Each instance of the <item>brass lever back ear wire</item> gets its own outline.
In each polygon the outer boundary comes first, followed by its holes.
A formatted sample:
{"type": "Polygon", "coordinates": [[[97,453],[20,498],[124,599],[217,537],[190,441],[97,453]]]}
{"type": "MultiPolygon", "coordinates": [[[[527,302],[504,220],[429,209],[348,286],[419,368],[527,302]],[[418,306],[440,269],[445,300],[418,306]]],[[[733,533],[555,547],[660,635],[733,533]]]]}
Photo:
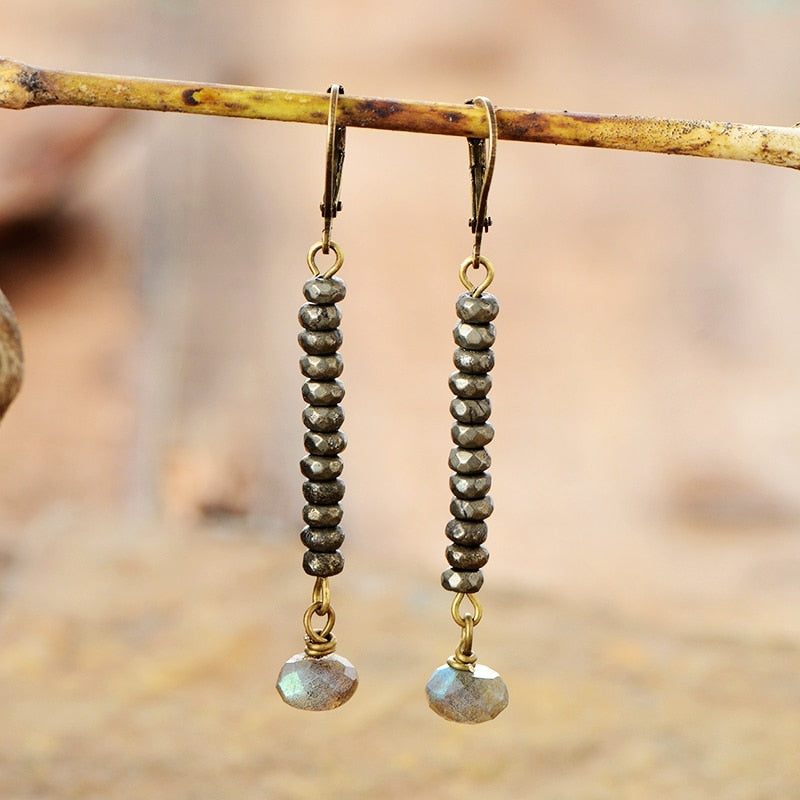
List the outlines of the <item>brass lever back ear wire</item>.
{"type": "Polygon", "coordinates": [[[457,371],[450,375],[449,384],[454,396],[449,408],[455,421],[450,431],[455,447],[450,451],[449,464],[454,472],[450,477],[450,488],[453,494],[450,509],[452,517],[445,531],[451,543],[445,551],[449,567],[441,576],[442,587],[456,594],[451,606],[451,615],[461,630],[460,643],[447,663],[435,670],[426,686],[430,707],[447,720],[465,723],[479,723],[495,718],[508,704],[508,691],[500,675],[477,661],[473,648],[474,630],[482,619],[483,611],[477,595],[483,583],[482,569],[490,555],[483,545],[489,532],[485,521],[494,509],[489,493],[492,477],[487,471],[492,461],[485,447],[492,439],[495,431],[487,421],[492,410],[488,396],[492,383],[489,373],[494,364],[495,327],[492,323],[499,311],[498,299],[485,292],[495,276],[493,266],[481,253],[482,236],[492,222],[486,214],[487,198],[496,156],[497,125],[493,106],[487,98],[479,97],[471,101],[487,110],[488,144],[482,139],[469,139],[473,215],[468,223],[474,234],[473,254],[460,265],[459,276],[467,291],[458,298],[455,309],[460,320],[453,331],[456,348],[453,358],[457,371]],[[476,286],[468,279],[467,270],[482,267],[487,271],[484,280],[476,286]],[[462,613],[461,607],[466,598],[472,609],[462,613]]]}
{"type": "Polygon", "coordinates": [[[308,405],[302,413],[305,427],[304,446],[307,454],[299,464],[305,478],[303,519],[306,524],[299,537],[307,549],[303,558],[304,571],[315,578],[311,604],[303,615],[306,649],[288,660],[280,671],[276,687],[283,700],[293,707],[306,710],[328,710],[340,706],[352,696],[358,685],[357,671],[348,660],[336,654],[336,640],[333,634],[335,615],[330,600],[329,578],[341,572],[344,566],[344,558],[338,550],[345,538],[340,523],[344,514],[339,504],[346,488],[340,478],[344,466],[338,455],[346,448],[346,438],[340,430],[345,414],[339,403],[344,397],[344,386],[338,379],[344,367],[338,350],[343,342],[339,326],[341,315],[336,304],[346,296],[345,283],[334,276],[343,264],[342,250],[330,238],[331,220],[341,208],[338,198],[344,154],[345,128],[337,124],[337,102],[342,90],[336,83],[331,87],[324,196],[320,207],[324,218],[323,237],[308,250],[307,263],[313,276],[303,287],[306,304],[301,307],[298,317],[303,328],[298,338],[304,353],[300,363],[302,373],[307,379],[301,392],[308,405]],[[323,275],[314,260],[320,250],[326,255],[332,249],[336,259],[323,275]],[[325,619],[320,629],[314,626],[315,616],[325,619]]]}

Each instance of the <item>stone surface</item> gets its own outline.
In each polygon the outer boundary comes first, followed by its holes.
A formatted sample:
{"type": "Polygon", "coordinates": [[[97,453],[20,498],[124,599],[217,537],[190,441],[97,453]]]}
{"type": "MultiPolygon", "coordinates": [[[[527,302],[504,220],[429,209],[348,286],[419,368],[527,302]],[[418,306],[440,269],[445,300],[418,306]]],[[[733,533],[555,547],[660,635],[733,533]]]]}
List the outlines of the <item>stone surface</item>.
{"type": "Polygon", "coordinates": [[[474,671],[458,670],[446,664],[434,671],[426,686],[426,691],[430,707],[438,714],[448,720],[461,723],[475,724],[492,720],[506,708],[509,699],[508,690],[503,680],[497,672],[481,664],[475,664],[474,671]]]}
{"type": "Polygon", "coordinates": [[[353,696],[358,686],[358,678],[355,666],[345,658],[335,653],[321,658],[313,658],[301,653],[290,658],[283,666],[279,674],[276,687],[282,699],[289,705],[297,709],[315,711],[331,710],[340,706],[353,696]]]}
{"type": "Polygon", "coordinates": [[[330,304],[338,302],[344,299],[346,295],[346,286],[342,280],[334,277],[328,278],[316,277],[309,280],[304,284],[303,291],[305,297],[309,302],[317,304],[330,304]]]}
{"type": "Polygon", "coordinates": [[[477,325],[461,322],[453,330],[454,342],[461,348],[469,350],[485,350],[491,348],[495,341],[496,335],[495,327],[491,322],[483,325],[477,325]]]}
{"type": "Polygon", "coordinates": [[[484,578],[482,571],[480,569],[474,570],[457,570],[453,568],[448,568],[441,574],[441,583],[444,588],[450,591],[469,594],[479,591],[483,584],[484,578]]]}
{"type": "Polygon", "coordinates": [[[459,296],[456,305],[456,311],[460,319],[466,322],[473,323],[485,323],[493,321],[499,312],[499,303],[496,297],[484,291],[479,297],[474,297],[469,293],[465,293],[459,296]]]}

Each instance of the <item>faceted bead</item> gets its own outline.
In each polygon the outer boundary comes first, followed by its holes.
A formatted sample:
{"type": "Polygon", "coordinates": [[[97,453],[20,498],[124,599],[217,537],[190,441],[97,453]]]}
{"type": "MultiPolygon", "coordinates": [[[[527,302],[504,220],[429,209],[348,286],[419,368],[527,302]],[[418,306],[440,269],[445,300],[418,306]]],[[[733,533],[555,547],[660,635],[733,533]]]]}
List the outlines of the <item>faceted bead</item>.
{"type": "Polygon", "coordinates": [[[496,297],[486,292],[477,297],[473,297],[470,293],[465,293],[459,296],[456,305],[456,313],[461,320],[471,323],[485,323],[490,322],[495,319],[499,312],[499,303],[496,297]]]}
{"type": "Polygon", "coordinates": [[[334,527],[340,524],[343,517],[343,509],[338,505],[309,505],[304,506],[302,513],[303,520],[308,526],[325,527],[334,527]]]}
{"type": "Polygon", "coordinates": [[[300,359],[300,366],[302,374],[307,378],[314,380],[332,380],[338,378],[341,374],[343,370],[343,361],[341,355],[337,353],[330,355],[306,355],[300,359]]]}
{"type": "Polygon", "coordinates": [[[492,385],[492,380],[490,375],[486,374],[470,374],[462,372],[455,372],[450,375],[449,380],[449,385],[453,394],[461,398],[476,399],[485,398],[491,389],[492,385]]]}
{"type": "Polygon", "coordinates": [[[455,543],[467,546],[477,546],[482,544],[486,540],[488,533],[488,525],[484,522],[471,522],[457,519],[453,519],[448,522],[445,530],[446,536],[455,543]]]}
{"type": "Polygon", "coordinates": [[[451,437],[454,443],[465,448],[478,448],[483,447],[491,442],[494,437],[494,429],[490,424],[468,425],[464,424],[454,423],[451,429],[451,437]]]}
{"type": "Polygon", "coordinates": [[[446,557],[448,562],[454,569],[472,571],[477,570],[484,566],[489,560],[489,552],[483,547],[465,547],[457,545],[449,545],[446,550],[446,557]]]}
{"type": "Polygon", "coordinates": [[[343,544],[345,537],[343,530],[339,527],[312,527],[310,526],[303,529],[301,533],[301,541],[308,549],[316,553],[333,553],[343,544]]]}
{"type": "Polygon", "coordinates": [[[329,577],[341,573],[344,567],[344,556],[339,552],[316,552],[308,550],[304,553],[303,560],[303,569],[307,574],[318,577],[329,577]]]}
{"type": "Polygon", "coordinates": [[[469,350],[462,348],[458,348],[454,351],[453,358],[454,365],[463,372],[474,374],[487,373],[491,371],[495,364],[494,352],[490,349],[480,350],[469,350]]]}
{"type": "Polygon", "coordinates": [[[460,322],[453,330],[454,340],[459,347],[470,350],[483,350],[491,348],[495,341],[496,333],[494,325],[490,323],[482,325],[476,325],[464,322],[460,322]]]}
{"type": "Polygon", "coordinates": [[[345,389],[343,384],[337,380],[331,381],[307,381],[302,388],[302,394],[303,398],[309,405],[328,406],[332,406],[341,402],[345,395],[345,389]]]}
{"type": "Polygon", "coordinates": [[[303,291],[305,297],[309,302],[317,304],[330,304],[338,302],[344,299],[346,295],[346,284],[341,280],[334,277],[329,278],[317,277],[310,279],[304,284],[303,291]]]}
{"type": "Polygon", "coordinates": [[[491,404],[489,398],[477,399],[464,399],[456,397],[450,402],[450,414],[459,422],[473,424],[486,422],[489,418],[491,414],[491,404]]]}
{"type": "Polygon", "coordinates": [[[303,496],[309,504],[316,505],[331,505],[339,502],[343,499],[345,492],[345,485],[343,481],[337,479],[330,481],[323,481],[319,482],[311,481],[305,481],[302,486],[303,496]]]}
{"type": "Polygon", "coordinates": [[[451,568],[444,571],[441,576],[441,583],[443,587],[449,591],[460,593],[474,593],[480,590],[483,584],[484,578],[481,570],[469,571],[459,571],[451,568]]]}
{"type": "Polygon", "coordinates": [[[334,709],[346,702],[356,691],[358,684],[357,671],[351,662],[335,653],[314,659],[302,653],[294,656],[285,663],[279,674],[276,687],[281,697],[288,705],[301,710],[321,711],[334,709]]]}
{"type": "Polygon", "coordinates": [[[341,406],[309,406],[304,409],[302,415],[304,425],[309,429],[313,431],[326,433],[338,431],[345,419],[344,411],[341,406]]]}
{"type": "Polygon", "coordinates": [[[298,334],[298,341],[303,350],[308,354],[321,355],[327,355],[335,353],[339,348],[343,341],[343,335],[341,330],[337,328],[329,331],[310,331],[306,330],[302,331],[298,334]]]}
{"type": "Polygon", "coordinates": [[[480,499],[472,500],[466,500],[453,497],[450,504],[450,512],[452,516],[458,519],[472,521],[480,521],[489,517],[493,511],[493,501],[488,495],[480,499]]]}
{"type": "Polygon", "coordinates": [[[298,317],[301,325],[307,330],[320,331],[332,330],[338,327],[341,321],[341,314],[338,308],[334,305],[305,304],[301,307],[298,317]]]}
{"type": "Polygon", "coordinates": [[[491,458],[488,452],[482,448],[476,449],[456,448],[451,449],[448,462],[451,468],[458,473],[463,474],[473,474],[485,471],[491,466],[491,458]]]}
{"type": "Polygon", "coordinates": [[[300,462],[301,471],[304,476],[310,479],[320,481],[325,481],[335,479],[342,473],[343,467],[343,462],[337,457],[327,457],[310,455],[303,458],[300,462]]]}
{"type": "Polygon", "coordinates": [[[509,698],[508,690],[500,675],[490,668],[477,663],[472,670],[458,670],[446,664],[434,671],[426,686],[430,708],[447,720],[463,723],[474,724],[492,720],[507,707],[509,698]]]}
{"type": "Polygon", "coordinates": [[[341,431],[327,432],[307,431],[304,436],[304,445],[307,452],[316,455],[335,455],[343,451],[347,444],[347,439],[341,431]]]}
{"type": "Polygon", "coordinates": [[[477,499],[485,497],[491,489],[492,478],[489,473],[484,472],[473,475],[466,475],[454,474],[450,476],[449,483],[451,491],[457,498],[464,499],[477,499]]]}

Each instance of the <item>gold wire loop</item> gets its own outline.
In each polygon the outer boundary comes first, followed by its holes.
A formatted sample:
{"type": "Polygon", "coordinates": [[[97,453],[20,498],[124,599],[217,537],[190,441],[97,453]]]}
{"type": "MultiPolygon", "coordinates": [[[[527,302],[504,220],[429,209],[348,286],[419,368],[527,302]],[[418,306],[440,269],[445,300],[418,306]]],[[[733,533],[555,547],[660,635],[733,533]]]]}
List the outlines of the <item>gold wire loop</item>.
{"type": "Polygon", "coordinates": [[[337,110],[339,96],[344,93],[344,88],[338,84],[332,84],[329,88],[330,100],[327,129],[326,171],[324,193],[320,208],[324,221],[322,240],[322,252],[327,254],[331,245],[330,236],[332,220],[343,207],[339,198],[342,171],[345,153],[345,145],[346,127],[337,123],[337,110]]]}
{"type": "Polygon", "coordinates": [[[494,269],[492,264],[489,260],[482,256],[478,256],[478,263],[475,264],[472,255],[462,262],[459,272],[460,280],[467,290],[471,293],[473,297],[479,297],[491,284],[494,278],[494,269]],[[486,275],[483,281],[477,287],[471,282],[467,276],[467,270],[473,266],[483,266],[486,271],[486,275]]]}
{"type": "Polygon", "coordinates": [[[330,278],[338,272],[342,265],[344,260],[341,249],[337,243],[329,241],[330,250],[333,250],[336,257],[334,264],[322,274],[315,262],[316,255],[321,251],[325,252],[324,242],[320,241],[311,246],[307,255],[307,263],[312,273],[315,277],[321,276],[326,279],[330,278]]]}
{"type": "Polygon", "coordinates": [[[479,267],[482,237],[493,222],[487,214],[487,200],[495,165],[498,135],[498,129],[496,115],[493,105],[488,98],[480,96],[467,101],[467,103],[482,106],[486,112],[488,127],[488,139],[473,137],[468,138],[472,189],[472,202],[473,214],[469,221],[470,228],[475,236],[472,260],[473,267],[479,267]]]}
{"type": "Polygon", "coordinates": [[[477,596],[473,593],[457,593],[451,605],[451,614],[455,622],[462,628],[466,628],[467,624],[467,617],[471,618],[471,625],[477,625],[481,621],[483,613],[482,606],[477,596]],[[469,599],[473,609],[473,613],[462,616],[459,608],[465,597],[469,599]]]}
{"type": "Polygon", "coordinates": [[[329,641],[335,622],[335,614],[332,607],[328,606],[327,610],[324,614],[321,609],[321,603],[316,602],[311,604],[304,614],[303,621],[306,634],[310,641],[321,644],[329,641]],[[315,615],[327,617],[325,624],[321,629],[315,629],[312,624],[312,617],[315,615]]]}
{"type": "Polygon", "coordinates": [[[321,616],[326,616],[330,607],[330,587],[328,578],[322,577],[317,577],[312,592],[312,603],[319,604],[319,609],[316,613],[321,616]]]}

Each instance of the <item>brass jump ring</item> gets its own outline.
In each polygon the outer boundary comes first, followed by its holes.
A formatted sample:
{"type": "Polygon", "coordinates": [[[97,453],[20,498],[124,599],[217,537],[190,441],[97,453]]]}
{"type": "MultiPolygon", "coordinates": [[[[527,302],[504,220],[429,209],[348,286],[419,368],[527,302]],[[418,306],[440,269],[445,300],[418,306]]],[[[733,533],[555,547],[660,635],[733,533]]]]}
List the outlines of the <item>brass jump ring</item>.
{"type": "Polygon", "coordinates": [[[335,623],[335,614],[332,607],[329,606],[326,614],[321,614],[321,604],[315,601],[306,611],[303,618],[303,621],[306,634],[312,642],[320,644],[328,642],[335,623]],[[316,614],[322,616],[328,616],[325,625],[320,629],[313,628],[312,623],[312,616],[316,614]]]}
{"type": "Polygon", "coordinates": [[[478,256],[477,261],[472,255],[462,262],[459,273],[460,279],[465,288],[471,293],[473,297],[479,297],[491,284],[494,278],[494,269],[492,264],[489,260],[482,256],[478,256]],[[486,277],[477,287],[471,282],[467,276],[467,270],[472,266],[482,266],[486,269],[486,277]]]}
{"type": "Polygon", "coordinates": [[[451,614],[454,620],[460,627],[464,628],[468,625],[466,621],[469,616],[472,625],[476,625],[481,621],[483,613],[482,606],[479,600],[474,593],[459,593],[455,596],[451,606],[451,614]],[[462,616],[460,611],[460,607],[465,597],[468,598],[473,608],[473,613],[468,615],[462,616]]]}
{"type": "Polygon", "coordinates": [[[315,264],[315,257],[320,251],[324,251],[324,243],[321,241],[316,243],[309,249],[307,257],[307,263],[314,277],[321,276],[326,279],[331,278],[341,267],[344,261],[341,249],[334,241],[329,242],[330,249],[332,249],[336,257],[334,264],[324,273],[321,274],[319,267],[315,264]]]}

